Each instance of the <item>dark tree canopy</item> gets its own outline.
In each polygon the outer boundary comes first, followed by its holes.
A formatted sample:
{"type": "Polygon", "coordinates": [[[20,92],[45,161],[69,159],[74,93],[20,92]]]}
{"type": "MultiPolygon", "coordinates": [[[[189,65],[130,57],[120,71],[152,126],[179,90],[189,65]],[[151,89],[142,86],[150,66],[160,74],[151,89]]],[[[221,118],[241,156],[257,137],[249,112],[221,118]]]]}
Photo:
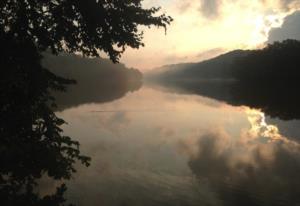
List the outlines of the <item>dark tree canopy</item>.
{"type": "Polygon", "coordinates": [[[300,75],[299,67],[300,63],[299,55],[300,47],[300,41],[288,39],[281,42],[275,42],[266,46],[265,48],[258,50],[253,50],[249,52],[249,54],[242,57],[237,58],[233,65],[232,69],[232,73],[233,77],[242,81],[253,81],[262,80],[266,82],[285,81],[287,83],[292,81],[290,80],[298,80],[300,75]]]}
{"type": "Polygon", "coordinates": [[[138,48],[144,45],[142,42],[143,33],[138,30],[138,26],[151,26],[166,27],[172,20],[172,18],[163,14],[158,14],[160,8],[153,7],[148,9],[142,8],[142,0],[1,0],[0,5],[0,27],[1,31],[12,35],[17,39],[21,38],[34,42],[40,51],[44,51],[51,48],[52,53],[58,54],[59,52],[66,51],[71,53],[78,52],[88,56],[98,56],[100,50],[106,53],[112,61],[117,62],[121,54],[125,51],[126,47],[138,48]]]}

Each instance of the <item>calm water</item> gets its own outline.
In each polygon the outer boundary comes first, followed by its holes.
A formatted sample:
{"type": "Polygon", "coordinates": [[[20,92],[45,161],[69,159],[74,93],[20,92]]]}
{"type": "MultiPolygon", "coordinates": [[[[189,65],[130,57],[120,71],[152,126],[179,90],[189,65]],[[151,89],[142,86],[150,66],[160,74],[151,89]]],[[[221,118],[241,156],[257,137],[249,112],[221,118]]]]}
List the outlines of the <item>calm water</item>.
{"type": "MultiPolygon", "coordinates": [[[[139,205],[144,206],[155,206],[178,205],[182,206],[197,205],[300,205],[300,124],[297,120],[286,122],[276,119],[270,119],[257,110],[252,110],[246,107],[233,107],[221,102],[196,95],[188,95],[164,92],[150,88],[144,87],[138,91],[130,93],[119,99],[106,103],[92,104],[86,104],[73,108],[69,108],[57,114],[62,117],[69,123],[64,129],[66,134],[81,142],[81,151],[92,158],[91,166],[87,168],[78,167],[78,172],[68,184],[67,200],[78,205],[94,206],[98,205],[111,206],[139,205]]],[[[45,186],[50,190],[52,185],[45,186]]]]}

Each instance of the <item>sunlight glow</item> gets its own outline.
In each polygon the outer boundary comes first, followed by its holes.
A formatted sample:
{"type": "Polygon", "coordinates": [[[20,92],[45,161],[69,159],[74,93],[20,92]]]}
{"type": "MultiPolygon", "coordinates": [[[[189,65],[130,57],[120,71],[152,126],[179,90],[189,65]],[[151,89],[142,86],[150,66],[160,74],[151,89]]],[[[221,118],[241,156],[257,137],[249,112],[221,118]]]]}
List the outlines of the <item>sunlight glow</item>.
{"type": "Polygon", "coordinates": [[[285,17],[293,12],[300,5],[294,4],[290,4],[289,8],[282,8],[279,1],[263,0],[247,0],[243,1],[223,0],[221,5],[217,5],[218,13],[214,18],[207,17],[200,11],[201,1],[197,0],[184,1],[180,0],[168,0],[164,1],[158,0],[145,0],[146,7],[162,5],[163,11],[172,16],[174,20],[167,30],[167,35],[164,35],[164,31],[153,28],[149,30],[145,29],[145,36],[144,40],[146,47],[142,48],[138,50],[130,49],[125,53],[121,61],[130,67],[138,68],[144,70],[150,69],[164,65],[188,62],[198,62],[208,58],[211,58],[227,51],[238,49],[254,49],[263,47],[268,39],[268,33],[272,28],[281,26],[285,17]],[[202,53],[218,48],[218,52],[206,55],[202,53]]]}

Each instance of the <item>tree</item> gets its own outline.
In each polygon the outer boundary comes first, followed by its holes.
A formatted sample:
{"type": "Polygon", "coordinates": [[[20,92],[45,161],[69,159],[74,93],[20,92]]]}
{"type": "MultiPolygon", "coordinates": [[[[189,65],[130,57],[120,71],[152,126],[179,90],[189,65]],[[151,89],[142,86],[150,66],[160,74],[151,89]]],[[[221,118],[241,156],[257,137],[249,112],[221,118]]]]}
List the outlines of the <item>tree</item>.
{"type": "Polygon", "coordinates": [[[13,35],[15,39],[23,39],[34,42],[40,52],[49,49],[55,54],[64,51],[73,53],[78,52],[88,56],[99,56],[100,50],[108,54],[112,61],[117,62],[121,54],[125,51],[126,47],[138,48],[144,45],[142,42],[143,33],[138,30],[138,26],[156,26],[165,28],[172,20],[172,18],[163,14],[155,16],[161,9],[153,7],[148,9],[142,8],[142,0],[2,0],[0,4],[0,24],[2,32],[13,35]]]}
{"type": "Polygon", "coordinates": [[[42,197],[33,189],[37,186],[37,179],[47,176],[55,180],[69,179],[75,171],[74,164],[77,160],[88,166],[91,159],[82,155],[79,150],[79,142],[74,141],[69,137],[63,135],[61,127],[65,122],[54,114],[55,101],[51,94],[51,90],[65,90],[67,85],[75,82],[57,76],[41,66],[42,53],[48,51],[56,55],[61,52],[80,53],[85,56],[99,56],[99,51],[105,52],[113,62],[118,62],[121,55],[127,47],[138,48],[144,45],[142,41],[143,33],[138,30],[139,26],[156,26],[165,28],[173,20],[164,14],[157,15],[160,9],[158,8],[142,9],[141,0],[1,0],[0,5],[0,63],[1,67],[0,74],[0,195],[1,205],[63,205],[66,200],[62,197],[66,187],[62,184],[53,195],[42,197]]]}

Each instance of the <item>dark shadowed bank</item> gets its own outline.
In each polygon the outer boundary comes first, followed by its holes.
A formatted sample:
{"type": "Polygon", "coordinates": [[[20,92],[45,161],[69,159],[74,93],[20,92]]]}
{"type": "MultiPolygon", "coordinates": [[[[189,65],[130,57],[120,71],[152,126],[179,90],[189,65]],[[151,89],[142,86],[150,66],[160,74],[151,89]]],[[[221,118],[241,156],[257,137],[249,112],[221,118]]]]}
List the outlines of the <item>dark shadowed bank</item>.
{"type": "Polygon", "coordinates": [[[54,92],[53,94],[56,100],[57,107],[56,111],[61,111],[65,109],[89,103],[102,103],[112,101],[121,98],[128,92],[132,92],[138,90],[142,85],[142,74],[139,70],[131,68],[131,69],[125,67],[125,65],[119,63],[117,64],[112,63],[110,60],[101,58],[84,58],[79,56],[64,54],[57,56],[46,54],[43,60],[43,65],[56,75],[69,79],[73,79],[76,80],[76,84],[70,85],[65,93],[59,92],[54,92]]]}
{"type": "Polygon", "coordinates": [[[300,119],[300,98],[298,94],[300,75],[300,42],[295,40],[286,40],[282,42],[276,42],[260,50],[247,51],[239,50],[227,53],[210,60],[198,63],[174,65],[166,66],[158,71],[147,74],[147,82],[155,82],[168,88],[172,91],[185,93],[198,94],[224,101],[230,104],[239,106],[243,105],[255,108],[260,109],[268,115],[272,117],[277,117],[283,119],[300,119]]]}

